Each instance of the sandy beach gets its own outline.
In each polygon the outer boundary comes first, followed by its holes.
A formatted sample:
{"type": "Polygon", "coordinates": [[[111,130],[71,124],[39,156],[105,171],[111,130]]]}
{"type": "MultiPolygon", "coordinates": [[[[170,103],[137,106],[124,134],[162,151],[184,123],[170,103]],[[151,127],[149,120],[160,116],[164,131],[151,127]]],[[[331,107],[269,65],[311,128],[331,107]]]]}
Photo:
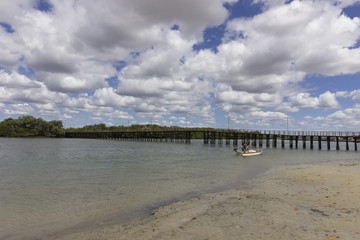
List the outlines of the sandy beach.
{"type": "Polygon", "coordinates": [[[174,239],[178,240],[187,239],[295,239],[360,239],[360,161],[328,163],[314,165],[293,166],[274,169],[262,176],[251,180],[246,186],[242,186],[238,189],[220,193],[209,194],[196,198],[171,204],[158,209],[137,224],[131,225],[117,225],[107,226],[97,229],[58,236],[53,236],[54,239],[100,239],[174,239]]]}

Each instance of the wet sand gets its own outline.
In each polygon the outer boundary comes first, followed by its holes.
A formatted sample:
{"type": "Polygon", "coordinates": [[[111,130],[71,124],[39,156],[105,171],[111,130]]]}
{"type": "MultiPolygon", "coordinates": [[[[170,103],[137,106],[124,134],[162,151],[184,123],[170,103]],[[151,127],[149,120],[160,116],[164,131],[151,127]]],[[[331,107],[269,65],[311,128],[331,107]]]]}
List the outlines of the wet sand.
{"type": "Polygon", "coordinates": [[[58,236],[53,236],[53,239],[71,239],[75,240],[102,239],[173,239],[178,240],[199,239],[288,239],[360,239],[360,161],[329,163],[314,165],[306,165],[286,167],[273,169],[265,175],[252,180],[245,186],[239,186],[239,189],[220,193],[209,194],[189,200],[179,202],[159,208],[138,224],[130,225],[115,225],[74,233],[58,236]]]}

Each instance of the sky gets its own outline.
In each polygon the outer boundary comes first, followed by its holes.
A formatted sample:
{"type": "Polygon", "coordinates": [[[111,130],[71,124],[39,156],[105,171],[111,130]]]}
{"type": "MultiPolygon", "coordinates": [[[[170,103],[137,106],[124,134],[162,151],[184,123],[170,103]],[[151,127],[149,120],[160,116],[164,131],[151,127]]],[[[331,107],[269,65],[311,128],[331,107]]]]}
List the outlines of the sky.
{"type": "Polygon", "coordinates": [[[227,128],[236,129],[279,130],[360,131],[360,0],[195,0],[104,0],[100,1],[78,0],[0,0],[0,120],[30,115],[48,120],[62,120],[65,128],[104,123],[109,126],[140,124],[157,124],[167,126],[227,128]]]}

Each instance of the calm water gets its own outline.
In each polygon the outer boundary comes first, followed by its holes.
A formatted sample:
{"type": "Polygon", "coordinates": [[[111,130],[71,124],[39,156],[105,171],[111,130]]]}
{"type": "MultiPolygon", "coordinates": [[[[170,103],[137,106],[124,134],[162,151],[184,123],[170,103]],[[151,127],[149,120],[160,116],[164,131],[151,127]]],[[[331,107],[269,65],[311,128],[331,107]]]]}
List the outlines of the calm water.
{"type": "Polygon", "coordinates": [[[0,138],[0,239],[47,239],[51,234],[116,223],[129,223],[145,216],[153,209],[167,203],[200,195],[204,193],[219,191],[232,188],[239,188],[252,177],[264,173],[267,169],[288,164],[311,163],[359,159],[359,153],[352,151],[305,150],[301,148],[297,150],[283,149],[265,149],[262,156],[246,158],[236,156],[231,147],[211,147],[203,145],[201,141],[194,141],[190,144],[115,141],[76,139],[15,139],[0,138]]]}

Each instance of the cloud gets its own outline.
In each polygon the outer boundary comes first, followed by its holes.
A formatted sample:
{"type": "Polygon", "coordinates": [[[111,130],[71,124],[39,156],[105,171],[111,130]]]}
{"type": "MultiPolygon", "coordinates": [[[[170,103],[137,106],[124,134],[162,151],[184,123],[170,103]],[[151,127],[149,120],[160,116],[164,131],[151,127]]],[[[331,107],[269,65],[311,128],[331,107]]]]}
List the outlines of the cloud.
{"type": "Polygon", "coordinates": [[[180,31],[169,30],[163,32],[164,36],[162,44],[157,45],[138,56],[135,62],[124,67],[118,75],[119,82],[116,93],[122,96],[126,96],[135,98],[134,109],[137,115],[141,117],[149,117],[152,113],[158,117],[172,113],[186,113],[210,119],[213,117],[211,103],[209,97],[209,93],[213,87],[211,81],[205,81],[195,74],[188,70],[184,63],[193,55],[192,47],[195,41],[185,39],[184,34],[180,31]]]}
{"type": "MultiPolygon", "coordinates": [[[[16,34],[7,32],[4,28],[0,27],[0,42],[1,46],[7,46],[5,47],[1,47],[0,52],[0,66],[10,69],[14,68],[14,66],[17,66],[18,62],[22,55],[21,54],[23,48],[21,44],[18,43],[18,38],[14,36],[16,34]]],[[[0,7],[1,9],[1,4],[0,7]]]]}
{"type": "Polygon", "coordinates": [[[360,89],[356,90],[354,90],[349,93],[349,94],[352,98],[352,100],[356,101],[360,101],[360,89]]]}
{"type": "Polygon", "coordinates": [[[38,82],[30,79],[27,77],[16,72],[8,73],[4,70],[0,70],[0,84],[5,85],[8,87],[13,88],[22,88],[20,89],[29,88],[39,88],[41,87],[41,83],[38,82]]]}
{"type": "Polygon", "coordinates": [[[360,49],[351,49],[356,43],[360,36],[360,18],[354,18],[352,19],[342,14],[342,8],[333,4],[329,1],[294,1],[289,4],[274,6],[267,11],[254,17],[253,19],[237,19],[228,23],[228,29],[231,34],[240,34],[246,38],[243,41],[252,51],[248,58],[251,67],[251,56],[260,61],[259,68],[268,73],[282,72],[288,68],[291,61],[295,64],[297,71],[322,74],[329,76],[340,74],[351,74],[359,71],[360,67],[355,60],[359,57],[360,49]]]}
{"type": "MultiPolygon", "coordinates": [[[[275,7],[273,6],[267,11],[252,18],[231,20],[227,25],[228,33],[224,38],[225,42],[219,46],[217,53],[207,50],[202,50],[191,58],[187,59],[186,66],[192,71],[204,76],[209,79],[214,79],[219,90],[220,83],[231,87],[217,91],[216,100],[224,110],[229,110],[229,104],[235,105],[233,109],[243,109],[245,105],[263,108],[271,107],[281,103],[283,97],[300,94],[298,84],[304,80],[307,74],[318,73],[330,75],[355,73],[360,70],[355,60],[358,50],[345,48],[354,45],[359,37],[359,19],[351,19],[341,14],[341,10],[335,6],[324,2],[295,1],[290,4],[278,4],[285,1],[278,1],[275,7]],[[317,26],[327,33],[320,35],[312,29],[317,26]],[[313,57],[314,49],[318,49],[322,52],[313,57]],[[331,26],[325,25],[328,20],[332,22],[331,26]],[[325,53],[335,54],[331,57],[325,53]],[[308,34],[302,33],[308,30],[308,34]]],[[[316,105],[317,108],[323,107],[327,108],[339,106],[334,97],[324,94],[316,105]]],[[[287,106],[287,111],[297,111],[296,106],[291,109],[287,106]]]]}
{"type": "Polygon", "coordinates": [[[193,1],[188,0],[180,1],[150,0],[143,2],[139,2],[128,0],[123,0],[119,1],[113,0],[106,0],[98,3],[89,4],[85,1],[77,1],[75,7],[77,10],[85,15],[88,24],[80,26],[75,34],[82,43],[93,49],[99,49],[103,51],[110,48],[125,48],[131,51],[139,51],[147,48],[161,41],[161,33],[164,29],[168,29],[177,24],[185,35],[190,38],[194,36],[201,37],[200,33],[207,27],[221,25],[228,15],[227,11],[223,6],[224,0],[216,0],[209,2],[205,0],[193,1]],[[107,36],[106,38],[101,36],[107,36]]]}
{"type": "Polygon", "coordinates": [[[300,93],[295,96],[291,97],[289,97],[289,102],[292,106],[300,108],[309,108],[314,109],[325,108],[323,109],[332,108],[339,108],[340,106],[336,99],[336,95],[328,91],[318,96],[320,97],[311,97],[309,93],[300,93]]]}
{"type": "Polygon", "coordinates": [[[178,56],[172,55],[170,49],[164,52],[158,44],[169,43],[169,47],[180,48],[184,42],[178,42],[174,34],[163,34],[175,24],[180,25],[181,33],[191,40],[185,47],[191,49],[195,38],[202,37],[202,32],[206,27],[219,25],[229,16],[223,5],[224,0],[217,0],[210,3],[203,0],[199,1],[189,1],[171,2],[160,0],[152,0],[140,3],[128,0],[116,1],[110,0],[89,4],[85,1],[67,1],[52,2],[52,9],[51,13],[38,10],[34,8],[36,2],[28,3],[1,3],[4,8],[12,13],[4,19],[15,28],[16,32],[12,34],[2,33],[8,37],[3,45],[14,44],[14,52],[20,52],[20,56],[11,52],[2,54],[2,65],[14,65],[22,55],[24,63],[35,71],[39,80],[44,82],[50,90],[65,92],[73,92],[89,91],[106,86],[105,79],[115,75],[111,68],[111,63],[119,59],[128,58],[131,51],[143,51],[157,45],[156,51],[150,51],[153,55],[164,53],[157,56],[157,68],[150,68],[156,64],[147,65],[143,63],[140,70],[145,74],[169,74],[169,68],[161,65],[177,60],[178,56]],[[26,9],[25,15],[22,9],[26,9]],[[202,11],[198,11],[200,6],[202,11]]]}
{"type": "Polygon", "coordinates": [[[119,85],[117,93],[124,97],[134,98],[133,107],[138,114],[151,112],[160,114],[179,113],[189,113],[198,116],[209,116],[211,109],[211,103],[209,100],[209,90],[211,87],[208,82],[203,82],[198,79],[192,79],[186,78],[177,80],[175,75],[174,78],[176,79],[170,78],[131,79],[122,79],[119,85]]]}
{"type": "Polygon", "coordinates": [[[55,104],[53,103],[47,103],[43,104],[42,103],[38,104],[33,104],[39,111],[42,115],[49,115],[58,116],[60,115],[60,111],[58,110],[57,109],[55,104]]]}
{"type": "Polygon", "coordinates": [[[290,71],[292,66],[292,62],[287,62],[284,64],[279,64],[279,62],[274,59],[269,59],[268,55],[264,58],[260,56],[268,53],[257,53],[259,46],[254,47],[254,49],[241,41],[230,41],[232,42],[222,44],[218,48],[218,53],[211,52],[210,50],[202,50],[197,55],[192,58],[187,60],[186,65],[191,71],[196,72],[200,75],[204,75],[215,80],[216,82],[229,84],[234,90],[240,90],[253,93],[268,92],[277,92],[285,88],[289,84],[303,80],[305,75],[303,73],[290,71]]]}
{"type": "Polygon", "coordinates": [[[216,53],[209,50],[202,50],[191,58],[187,59],[185,65],[193,72],[215,81],[216,85],[216,102],[220,108],[226,111],[247,111],[251,107],[264,109],[273,107],[284,112],[296,112],[303,108],[322,108],[327,109],[340,107],[335,95],[329,92],[324,93],[317,98],[310,97],[310,93],[302,92],[300,85],[307,75],[316,73],[331,76],[341,74],[352,74],[358,72],[360,68],[356,60],[359,56],[360,50],[352,47],[356,44],[360,36],[360,22],[358,18],[351,19],[342,14],[342,8],[327,1],[295,1],[284,5],[284,1],[268,1],[268,10],[251,18],[241,18],[230,21],[227,25],[227,32],[216,53]],[[288,104],[282,100],[287,98],[291,99],[288,104]]]}
{"type": "Polygon", "coordinates": [[[225,87],[223,84],[224,88],[219,88],[216,94],[216,99],[218,104],[231,104],[234,106],[242,106],[262,108],[268,108],[273,107],[281,103],[282,99],[279,94],[259,93],[249,93],[245,91],[234,91],[229,87],[225,87]]]}
{"type": "Polygon", "coordinates": [[[321,108],[325,109],[330,108],[339,108],[340,106],[340,105],[336,99],[336,94],[331,93],[328,91],[319,96],[319,98],[318,107],[321,108]]]}
{"type": "Polygon", "coordinates": [[[344,109],[345,110],[340,110],[323,117],[324,118],[317,118],[313,120],[321,121],[319,123],[325,126],[325,128],[327,131],[329,126],[333,126],[333,129],[338,129],[343,131],[345,130],[352,131],[360,127],[360,120],[359,122],[360,114],[360,105],[356,103],[353,107],[344,109]]]}
{"type": "Polygon", "coordinates": [[[122,96],[116,93],[115,89],[111,88],[107,87],[109,88],[104,88],[96,90],[94,94],[91,98],[91,101],[93,105],[100,106],[109,106],[113,107],[114,106],[126,109],[126,108],[130,108],[137,104],[136,100],[134,97],[130,96],[122,96]]]}
{"type": "Polygon", "coordinates": [[[21,102],[34,103],[50,103],[48,102],[60,103],[64,101],[68,98],[68,96],[64,94],[50,91],[43,85],[39,86],[41,87],[31,88],[26,89],[14,88],[0,87],[0,92],[1,98],[0,96],[1,101],[9,103],[21,102]]]}
{"type": "Polygon", "coordinates": [[[266,111],[251,111],[253,112],[248,112],[243,114],[235,115],[236,114],[231,114],[231,120],[232,122],[241,126],[244,126],[244,128],[253,128],[262,129],[265,127],[272,127],[272,129],[277,128],[282,128],[286,119],[288,116],[285,114],[280,112],[266,111]]]}
{"type": "Polygon", "coordinates": [[[34,110],[29,104],[25,103],[23,104],[11,104],[5,109],[4,113],[8,115],[27,115],[31,114],[34,110]]]}
{"type": "Polygon", "coordinates": [[[349,96],[349,92],[347,91],[338,91],[335,93],[336,97],[344,97],[344,98],[349,96]]]}
{"type": "Polygon", "coordinates": [[[360,105],[358,104],[357,104],[353,106],[355,107],[345,109],[340,111],[336,111],[335,113],[329,115],[326,119],[333,121],[340,121],[348,123],[350,123],[350,121],[354,120],[360,116],[360,105]]]}
{"type": "MultiPolygon", "coordinates": [[[[72,92],[90,91],[107,86],[103,80],[115,75],[111,68],[111,63],[119,59],[125,59],[129,57],[129,52],[140,52],[150,48],[155,45],[162,44],[164,40],[164,33],[175,24],[179,25],[182,33],[189,39],[194,39],[202,36],[201,32],[207,27],[221,24],[229,14],[223,6],[223,0],[216,0],[209,3],[203,0],[172,2],[161,0],[152,0],[140,3],[127,0],[118,1],[108,0],[90,4],[86,1],[78,1],[66,0],[57,2],[52,2],[53,8],[51,12],[39,11],[33,7],[35,3],[18,2],[0,4],[12,14],[1,13],[4,18],[15,30],[11,35],[2,30],[0,34],[5,36],[5,40],[1,40],[3,46],[8,46],[7,50],[3,50],[0,59],[1,66],[9,66],[17,64],[17,60],[22,57],[25,64],[36,72],[37,77],[46,84],[48,88],[55,91],[72,92]],[[197,10],[201,6],[202,12],[197,10]]],[[[171,51],[162,52],[166,55],[159,55],[158,60],[165,63],[174,60],[171,56],[171,51]]],[[[169,71],[166,67],[161,68],[157,67],[154,74],[158,74],[162,71],[169,71]]],[[[169,39],[170,45],[175,48],[178,44],[175,39],[169,39]]],[[[145,67],[141,71],[151,71],[145,67]]],[[[191,46],[196,42],[190,41],[191,46]]]]}
{"type": "Polygon", "coordinates": [[[326,75],[351,74],[359,71],[360,67],[355,59],[359,57],[360,50],[350,48],[355,45],[360,36],[360,23],[358,18],[351,19],[341,14],[341,8],[326,1],[294,1],[289,4],[283,4],[285,1],[267,1],[269,9],[263,13],[250,18],[240,18],[229,22],[227,26],[228,31],[223,44],[218,47],[219,53],[214,53],[207,50],[202,51],[189,62],[194,71],[206,73],[218,82],[225,83],[231,87],[231,91],[220,91],[217,101],[223,103],[229,100],[238,105],[249,104],[256,107],[255,101],[249,101],[249,94],[267,93],[272,94],[273,104],[264,105],[260,103],[256,105],[262,108],[280,104],[282,97],[291,97],[291,104],[285,103],[277,108],[287,112],[298,111],[298,108],[335,108],[340,106],[333,95],[328,92],[317,99],[309,97],[310,93],[300,93],[298,85],[305,79],[307,74],[317,73],[326,75]]]}
{"type": "Polygon", "coordinates": [[[257,119],[267,119],[269,120],[282,119],[287,117],[287,115],[283,113],[279,112],[271,112],[257,111],[255,112],[247,113],[243,115],[243,118],[250,119],[250,120],[257,119]]]}
{"type": "Polygon", "coordinates": [[[105,117],[109,118],[111,120],[116,119],[129,120],[134,118],[128,114],[129,113],[123,111],[106,108],[104,108],[102,109],[99,110],[101,111],[93,112],[93,118],[98,119],[102,119],[105,117]]]}
{"type": "Polygon", "coordinates": [[[39,80],[44,82],[49,89],[50,90],[62,92],[70,92],[75,93],[79,92],[90,91],[100,88],[105,87],[109,84],[104,80],[110,77],[116,75],[116,70],[109,64],[105,64],[101,62],[95,61],[83,61],[76,65],[76,72],[71,74],[61,73],[45,72],[41,71],[36,74],[39,80]]]}
{"type": "Polygon", "coordinates": [[[297,112],[301,109],[298,108],[300,107],[294,106],[292,104],[288,102],[284,102],[282,103],[274,109],[277,111],[286,113],[297,112]]]}

